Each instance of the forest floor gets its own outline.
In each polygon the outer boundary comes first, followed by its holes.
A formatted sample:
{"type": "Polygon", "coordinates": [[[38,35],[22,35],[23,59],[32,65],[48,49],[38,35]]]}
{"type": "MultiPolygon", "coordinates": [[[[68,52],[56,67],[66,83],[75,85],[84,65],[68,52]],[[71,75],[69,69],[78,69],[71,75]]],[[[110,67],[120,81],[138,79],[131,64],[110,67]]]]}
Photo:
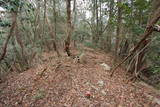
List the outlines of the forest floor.
{"type": "MultiPolygon", "coordinates": [[[[85,47],[86,63],[74,63],[74,60],[64,55],[59,59],[54,52],[44,53],[42,58],[42,62],[34,66],[28,70],[22,73],[18,73],[12,72],[6,79],[6,81],[0,84],[0,107],[160,107],[160,105],[158,105],[160,97],[153,89],[144,85],[136,83],[126,83],[127,79],[129,78],[126,73],[122,68],[118,68],[115,74],[111,79],[110,75],[110,71],[105,70],[103,66],[100,65],[103,63],[107,64],[110,66],[113,64],[113,59],[112,55],[108,54],[88,48],[85,47]]],[[[72,50],[73,54],[78,54],[78,50],[72,50]]]]}

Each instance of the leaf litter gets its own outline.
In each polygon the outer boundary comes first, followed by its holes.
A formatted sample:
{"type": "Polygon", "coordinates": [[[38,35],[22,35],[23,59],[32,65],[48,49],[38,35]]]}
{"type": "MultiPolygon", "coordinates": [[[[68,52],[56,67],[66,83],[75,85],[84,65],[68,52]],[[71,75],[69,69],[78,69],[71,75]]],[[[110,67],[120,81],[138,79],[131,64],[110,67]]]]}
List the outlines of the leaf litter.
{"type": "MultiPolygon", "coordinates": [[[[158,100],[160,95],[156,93],[152,89],[147,87],[143,85],[130,82],[130,83],[126,84],[126,79],[128,78],[125,72],[122,68],[118,68],[116,73],[114,77],[110,78],[110,71],[105,69],[101,66],[108,67],[112,65],[113,58],[111,54],[108,54],[88,48],[85,48],[85,51],[87,63],[83,64],[84,63],[74,63],[73,59],[68,57],[64,54],[61,58],[56,57],[56,54],[53,52],[48,53],[44,53],[42,57],[43,63],[37,64],[35,66],[24,72],[19,74],[15,72],[11,73],[6,81],[0,84],[0,107],[160,107],[154,99],[158,100]],[[100,64],[104,64],[102,66],[100,64]]],[[[74,54],[76,54],[79,52],[77,50],[73,50],[74,54]]]]}

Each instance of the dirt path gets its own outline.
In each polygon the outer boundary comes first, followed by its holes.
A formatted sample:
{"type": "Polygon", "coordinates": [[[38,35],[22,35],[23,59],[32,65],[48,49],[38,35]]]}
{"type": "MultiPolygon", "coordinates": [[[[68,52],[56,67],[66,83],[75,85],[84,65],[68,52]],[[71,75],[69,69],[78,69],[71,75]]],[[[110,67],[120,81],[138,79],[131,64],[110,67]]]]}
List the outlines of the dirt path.
{"type": "Polygon", "coordinates": [[[110,72],[105,70],[100,64],[105,63],[111,66],[112,61],[112,57],[101,52],[97,52],[91,49],[86,48],[86,56],[87,63],[83,64],[75,64],[73,59],[69,58],[65,56],[58,59],[55,54],[51,53],[45,53],[42,59],[43,63],[36,66],[20,74],[15,73],[9,76],[7,81],[1,84],[0,85],[0,107],[160,107],[160,105],[156,104],[154,100],[155,96],[157,99],[159,96],[153,92],[150,88],[145,87],[141,85],[135,85],[132,83],[126,84],[126,77],[125,73],[121,68],[117,69],[118,71],[113,78],[109,77],[110,72]],[[90,98],[85,97],[86,93],[88,93],[91,95],[90,98]],[[148,96],[154,96],[150,98],[148,96]]]}

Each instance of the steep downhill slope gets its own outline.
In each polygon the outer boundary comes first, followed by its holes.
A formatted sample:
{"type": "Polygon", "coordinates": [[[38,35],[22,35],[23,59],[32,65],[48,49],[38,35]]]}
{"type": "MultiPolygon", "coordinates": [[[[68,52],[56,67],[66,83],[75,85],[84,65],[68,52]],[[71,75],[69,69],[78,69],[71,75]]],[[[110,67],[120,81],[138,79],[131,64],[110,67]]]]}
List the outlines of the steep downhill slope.
{"type": "MultiPolygon", "coordinates": [[[[39,64],[28,70],[22,73],[18,74],[14,73],[8,76],[8,78],[6,82],[0,84],[0,107],[159,107],[160,105],[156,104],[154,99],[160,97],[154,93],[151,89],[140,85],[136,85],[133,83],[126,84],[126,79],[128,78],[122,68],[117,68],[118,72],[116,72],[114,77],[112,78],[109,76],[110,72],[105,70],[100,64],[105,63],[111,66],[113,57],[111,55],[96,51],[92,49],[85,48],[85,63],[76,63],[73,59],[68,57],[64,55],[60,58],[56,57],[56,53],[44,53],[42,59],[43,63],[39,64]]],[[[77,50],[73,50],[74,54],[78,54],[77,50]]]]}

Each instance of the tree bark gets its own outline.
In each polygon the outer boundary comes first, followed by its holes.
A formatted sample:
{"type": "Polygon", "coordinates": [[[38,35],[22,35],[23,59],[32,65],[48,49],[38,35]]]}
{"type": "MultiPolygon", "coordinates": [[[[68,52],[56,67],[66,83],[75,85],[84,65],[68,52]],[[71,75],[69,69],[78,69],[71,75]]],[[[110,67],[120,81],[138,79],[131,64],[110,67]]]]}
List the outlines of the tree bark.
{"type": "Polygon", "coordinates": [[[99,40],[99,19],[98,14],[99,16],[98,5],[98,0],[95,1],[96,11],[96,39],[95,40],[96,46],[99,40]]]}
{"type": "Polygon", "coordinates": [[[17,12],[13,12],[11,13],[12,15],[12,22],[9,34],[8,35],[6,42],[4,43],[4,47],[3,47],[1,56],[0,57],[0,62],[3,60],[6,55],[8,45],[9,41],[13,34],[16,26],[17,18],[17,12]]]}
{"type": "MultiPolygon", "coordinates": [[[[118,54],[118,51],[120,38],[121,29],[122,19],[122,7],[120,6],[118,6],[118,10],[117,23],[117,29],[116,34],[117,32],[116,41],[115,51],[115,55],[117,58],[118,54]]],[[[118,4],[122,3],[122,0],[118,0],[118,4]]],[[[115,58],[115,59],[116,59],[116,58],[115,58]]]]}
{"type": "Polygon", "coordinates": [[[54,30],[55,40],[57,36],[57,20],[56,16],[57,18],[56,11],[56,4],[55,0],[53,0],[53,9],[54,21],[54,30]]]}
{"type": "MultiPolygon", "coordinates": [[[[57,55],[59,58],[61,56],[57,47],[57,44],[56,44],[56,35],[55,35],[56,33],[55,33],[56,31],[53,31],[51,24],[49,22],[47,11],[45,12],[45,21],[47,25],[49,30],[49,33],[52,39],[52,42],[53,42],[53,47],[57,54],[57,55]]],[[[56,17],[55,15],[54,17],[56,17]]],[[[47,7],[44,7],[47,8],[47,7]]],[[[54,2],[55,3],[55,2],[54,2]]],[[[55,6],[55,5],[54,6],[55,6]]],[[[55,7],[54,8],[55,8],[55,7]]],[[[55,11],[55,10],[54,10],[55,11]]],[[[55,20],[54,21],[55,21],[55,20]]]]}
{"type": "Polygon", "coordinates": [[[76,4],[77,6],[76,1],[77,0],[74,0],[73,11],[74,15],[73,16],[73,29],[75,29],[75,27],[77,15],[76,4]]]}
{"type": "Polygon", "coordinates": [[[48,26],[50,36],[51,36],[53,40],[52,39],[53,45],[53,47],[56,52],[58,57],[60,57],[61,56],[57,47],[57,45],[55,39],[55,34],[54,36],[55,33],[53,31],[51,26],[49,22],[48,15],[46,13],[46,22],[48,26]]]}
{"type": "Polygon", "coordinates": [[[145,46],[143,46],[146,42],[147,40],[154,30],[154,26],[158,21],[160,18],[160,13],[159,15],[160,11],[160,7],[154,12],[153,16],[154,16],[149,22],[146,28],[146,30],[144,34],[139,37],[143,37],[137,44],[125,59],[124,57],[124,60],[123,60],[112,70],[111,75],[112,77],[116,69],[120,66],[125,62],[129,59],[127,58],[129,58],[135,54],[137,50],[141,50],[141,46],[142,48],[145,46]]]}
{"type": "Polygon", "coordinates": [[[71,56],[70,48],[71,36],[72,25],[71,24],[71,0],[66,0],[67,12],[67,28],[68,26],[67,31],[67,37],[65,41],[65,50],[68,56],[71,56]]]}
{"type": "Polygon", "coordinates": [[[107,38],[107,51],[111,51],[111,36],[113,32],[113,24],[111,23],[113,15],[115,14],[113,14],[114,4],[114,0],[110,0],[109,9],[109,18],[108,27],[108,31],[107,35],[108,33],[106,40],[107,38]]]}
{"type": "Polygon", "coordinates": [[[95,19],[96,11],[95,13],[96,8],[95,4],[95,0],[92,0],[92,5],[93,3],[92,8],[92,12],[91,25],[88,21],[87,23],[90,25],[92,32],[92,42],[95,43],[96,35],[95,23],[95,19]]]}

